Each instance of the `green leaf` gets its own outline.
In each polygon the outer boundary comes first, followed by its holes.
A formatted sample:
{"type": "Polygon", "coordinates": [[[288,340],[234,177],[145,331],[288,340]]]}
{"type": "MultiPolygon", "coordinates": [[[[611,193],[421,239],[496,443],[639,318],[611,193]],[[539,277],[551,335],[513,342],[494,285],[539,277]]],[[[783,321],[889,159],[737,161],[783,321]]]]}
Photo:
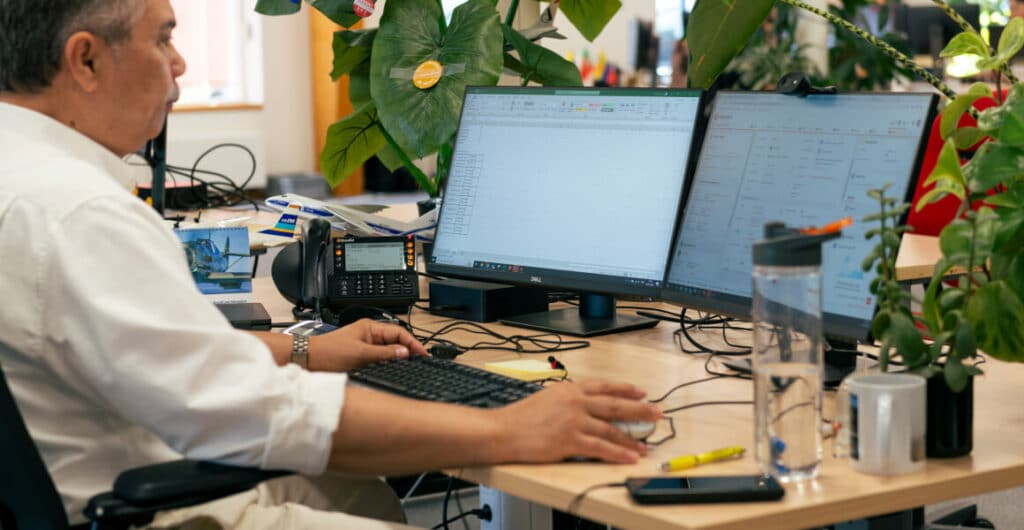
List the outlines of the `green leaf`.
{"type": "Polygon", "coordinates": [[[912,318],[901,312],[890,314],[888,328],[883,335],[890,338],[899,356],[903,359],[904,363],[910,366],[916,366],[926,360],[926,346],[922,339],[920,332],[915,325],[912,318]]]}
{"type": "Polygon", "coordinates": [[[925,181],[925,187],[934,184],[934,188],[918,199],[916,210],[919,211],[929,204],[938,200],[951,193],[962,200],[966,197],[966,182],[963,175],[956,146],[952,140],[947,140],[941,151],[936,165],[925,181]]]}
{"type": "MultiPolygon", "coordinates": [[[[512,45],[519,55],[518,62],[522,65],[522,69],[516,69],[524,78],[544,85],[559,86],[582,86],[582,81],[580,72],[576,65],[548,49],[533,43],[521,35],[515,30],[506,26],[502,25],[505,40],[512,45]]],[[[509,58],[506,54],[505,59],[506,65],[509,58]]]]}
{"type": "Polygon", "coordinates": [[[872,337],[879,338],[884,336],[889,329],[890,321],[890,312],[886,310],[879,310],[872,321],[871,328],[872,337]]]}
{"type": "Polygon", "coordinates": [[[1016,197],[1008,193],[998,193],[986,197],[984,200],[985,203],[994,207],[1018,209],[1022,207],[1022,205],[1018,197],[1016,197]]]}
{"type": "Polygon", "coordinates": [[[403,167],[404,165],[399,155],[390,144],[385,143],[381,150],[376,153],[378,159],[387,170],[393,172],[403,167]]]}
{"type": "Polygon", "coordinates": [[[1024,362],[1024,303],[1004,282],[992,282],[976,291],[968,303],[965,316],[972,327],[978,347],[989,355],[1002,360],[1016,362],[1024,362]]]}
{"type": "Polygon", "coordinates": [[[334,188],[368,159],[379,151],[386,141],[379,128],[376,109],[369,102],[347,117],[331,125],[328,129],[325,145],[320,157],[320,168],[329,184],[334,188]]]}
{"type": "Polygon", "coordinates": [[[332,80],[336,81],[342,76],[351,72],[357,67],[367,61],[371,55],[373,40],[376,34],[376,29],[369,30],[351,30],[334,32],[332,45],[334,54],[333,67],[331,74],[332,80]]]}
{"type": "MultiPolygon", "coordinates": [[[[495,85],[502,70],[503,42],[499,15],[489,0],[469,0],[456,8],[444,37],[439,23],[442,13],[437,0],[404,0],[386,3],[373,46],[370,76],[371,95],[376,103],[382,125],[406,153],[417,159],[434,152],[454,135],[466,85],[495,85]],[[425,61],[431,59],[439,61],[444,69],[440,79],[435,86],[425,89],[416,88],[412,80],[412,72],[425,61]]],[[[437,190],[425,190],[433,194],[437,190]]]]}
{"type": "Polygon", "coordinates": [[[950,137],[958,149],[967,149],[973,146],[985,138],[987,134],[975,127],[961,127],[956,129],[955,129],[950,137]]]}
{"type": "Polygon", "coordinates": [[[962,266],[966,266],[966,263],[969,258],[972,245],[973,228],[968,221],[961,219],[955,219],[946,226],[940,233],[939,243],[944,258],[962,266]]]}
{"type": "Polygon", "coordinates": [[[579,30],[583,37],[592,42],[601,32],[614,15],[618,12],[622,5],[619,0],[562,0],[559,6],[560,10],[573,25],[579,30]]]}
{"type": "Polygon", "coordinates": [[[952,38],[940,54],[941,57],[947,58],[967,54],[972,54],[986,58],[990,57],[990,51],[988,46],[978,34],[974,32],[962,32],[952,38]]]}
{"type": "Polygon", "coordinates": [[[353,8],[353,0],[313,0],[310,5],[317,9],[332,21],[342,26],[348,28],[363,19],[355,14],[353,8]]]}
{"type": "Polygon", "coordinates": [[[301,7],[300,3],[294,3],[290,0],[258,0],[255,7],[256,12],[264,15],[273,16],[290,15],[299,12],[301,7]]]}
{"type": "Polygon", "coordinates": [[[929,330],[933,335],[942,331],[942,313],[938,301],[937,302],[939,290],[943,284],[943,279],[948,272],[955,266],[955,263],[944,257],[935,265],[932,277],[925,292],[925,296],[922,302],[922,315],[929,330]]]}
{"type": "Polygon", "coordinates": [[[353,107],[357,108],[368,102],[372,101],[370,90],[370,61],[362,63],[351,71],[349,75],[349,100],[353,107]]]}
{"type": "Polygon", "coordinates": [[[961,392],[966,387],[968,380],[967,370],[959,358],[948,357],[946,363],[944,373],[945,381],[952,392],[957,393],[961,392]]]}
{"type": "Polygon", "coordinates": [[[941,358],[945,344],[953,338],[954,334],[952,331],[945,331],[934,337],[932,344],[929,347],[929,352],[930,362],[936,362],[941,358]]]}
{"type": "Polygon", "coordinates": [[[708,89],[733,58],[737,56],[767,17],[776,0],[700,0],[696,5],[689,18],[686,30],[687,34],[687,42],[690,50],[689,79],[691,86],[708,89]]]}
{"type": "Polygon", "coordinates": [[[965,294],[963,290],[956,288],[945,288],[939,296],[938,299],[939,308],[941,312],[946,313],[956,309],[962,309],[963,303],[965,299],[965,294]]]}
{"type": "Polygon", "coordinates": [[[954,339],[951,351],[955,352],[960,359],[972,357],[976,354],[976,348],[977,348],[973,331],[969,323],[965,321],[957,328],[954,339]]]}
{"type": "Polygon", "coordinates": [[[1016,55],[1016,54],[1024,45],[1024,19],[1016,17],[1011,19],[1005,28],[998,44],[998,50],[995,56],[978,62],[977,67],[982,70],[991,69],[996,69],[1005,64],[1016,55]]]}
{"type": "Polygon", "coordinates": [[[1024,174],[1024,148],[1014,145],[1008,145],[1003,141],[999,142],[989,142],[979,147],[974,156],[963,168],[963,174],[971,191],[986,191],[1024,174]]]}
{"type": "Polygon", "coordinates": [[[1008,144],[1017,145],[1024,144],[1024,84],[1014,84],[1011,89],[1004,103],[998,106],[987,109],[980,114],[978,120],[978,126],[990,135],[1008,144]]]}
{"type": "Polygon", "coordinates": [[[955,129],[964,113],[972,106],[974,102],[983,97],[991,97],[991,91],[987,85],[983,83],[976,83],[970,87],[966,93],[957,97],[943,110],[940,123],[940,133],[943,139],[949,138],[955,129]]]}

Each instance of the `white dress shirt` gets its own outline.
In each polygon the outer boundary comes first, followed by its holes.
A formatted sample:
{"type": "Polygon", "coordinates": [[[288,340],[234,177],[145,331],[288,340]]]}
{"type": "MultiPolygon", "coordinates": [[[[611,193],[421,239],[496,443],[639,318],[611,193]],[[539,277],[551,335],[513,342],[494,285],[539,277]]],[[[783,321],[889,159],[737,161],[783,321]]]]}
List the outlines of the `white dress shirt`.
{"type": "Polygon", "coordinates": [[[181,244],[157,214],[125,188],[131,171],[122,160],[92,140],[50,118],[24,108],[0,103],[0,360],[22,414],[74,522],[83,521],[80,513],[89,496],[109,490],[117,474],[127,468],[185,457],[315,474],[324,471],[345,395],[345,374],[311,374],[295,366],[277,367],[267,347],[252,335],[233,329],[219,311],[199,293],[188,270],[181,244]]]}

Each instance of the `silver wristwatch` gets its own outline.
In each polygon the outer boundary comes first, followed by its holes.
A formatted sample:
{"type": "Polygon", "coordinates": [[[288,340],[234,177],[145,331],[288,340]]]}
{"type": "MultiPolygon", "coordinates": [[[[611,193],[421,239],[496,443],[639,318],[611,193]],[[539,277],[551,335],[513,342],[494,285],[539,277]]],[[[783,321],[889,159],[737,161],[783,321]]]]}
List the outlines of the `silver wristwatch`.
{"type": "Polygon", "coordinates": [[[292,348],[290,361],[305,369],[308,369],[309,351],[309,338],[306,336],[296,335],[292,335],[292,348]]]}

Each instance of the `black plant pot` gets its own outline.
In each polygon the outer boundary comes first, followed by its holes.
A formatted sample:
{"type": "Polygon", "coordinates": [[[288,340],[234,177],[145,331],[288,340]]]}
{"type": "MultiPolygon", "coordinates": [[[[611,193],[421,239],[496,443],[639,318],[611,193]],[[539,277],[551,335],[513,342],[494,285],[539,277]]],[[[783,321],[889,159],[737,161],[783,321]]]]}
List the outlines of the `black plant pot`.
{"type": "Polygon", "coordinates": [[[969,454],[973,446],[973,377],[968,378],[968,385],[959,393],[953,393],[948,387],[942,374],[929,378],[927,384],[927,419],[926,452],[928,458],[952,458],[969,454]]]}
{"type": "Polygon", "coordinates": [[[417,202],[418,211],[420,216],[421,216],[434,209],[440,206],[441,198],[439,197],[429,197],[431,198],[424,199],[417,202]]]}

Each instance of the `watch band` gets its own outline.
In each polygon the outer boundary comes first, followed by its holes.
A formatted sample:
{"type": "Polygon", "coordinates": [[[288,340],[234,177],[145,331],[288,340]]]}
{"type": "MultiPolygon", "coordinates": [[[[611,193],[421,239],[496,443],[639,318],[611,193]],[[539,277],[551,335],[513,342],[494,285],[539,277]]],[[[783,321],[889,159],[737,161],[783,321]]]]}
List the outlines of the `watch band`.
{"type": "Polygon", "coordinates": [[[309,349],[309,337],[298,335],[292,335],[292,349],[290,359],[291,362],[296,364],[305,369],[308,369],[309,349]]]}

